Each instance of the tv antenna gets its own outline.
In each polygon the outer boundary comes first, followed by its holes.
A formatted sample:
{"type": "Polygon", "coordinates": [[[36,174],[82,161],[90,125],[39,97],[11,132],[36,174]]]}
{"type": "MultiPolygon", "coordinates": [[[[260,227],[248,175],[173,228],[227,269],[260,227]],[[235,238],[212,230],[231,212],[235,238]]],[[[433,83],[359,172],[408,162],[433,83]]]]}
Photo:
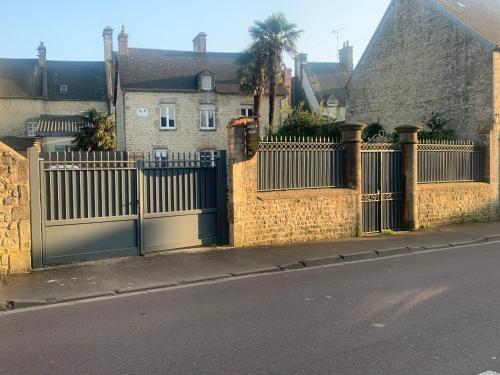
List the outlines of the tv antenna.
{"type": "Polygon", "coordinates": [[[335,29],[331,32],[336,35],[337,43],[337,56],[339,59],[340,53],[339,55],[340,39],[340,32],[345,29],[343,28],[338,28],[340,29],[335,29]]]}

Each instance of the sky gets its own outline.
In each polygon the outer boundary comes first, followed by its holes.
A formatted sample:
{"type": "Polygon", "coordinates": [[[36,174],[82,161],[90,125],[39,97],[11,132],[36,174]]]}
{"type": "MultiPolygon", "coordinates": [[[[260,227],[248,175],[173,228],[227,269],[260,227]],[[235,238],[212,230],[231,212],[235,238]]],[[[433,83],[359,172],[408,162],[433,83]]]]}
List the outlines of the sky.
{"type": "MultiPolygon", "coordinates": [[[[123,24],[129,35],[129,47],[181,50],[191,50],[193,38],[201,31],[207,32],[207,51],[236,52],[243,50],[250,42],[248,30],[255,20],[262,20],[272,13],[281,12],[292,22],[296,23],[304,32],[298,43],[298,51],[308,53],[308,61],[337,61],[337,36],[331,31],[343,28],[339,35],[340,45],[347,40],[354,46],[354,59],[358,61],[391,0],[253,0],[249,1],[225,0],[202,1],[197,0],[0,0],[0,57],[17,58],[36,58],[36,47],[43,41],[47,48],[47,60],[103,60],[102,29],[110,25],[114,30],[114,46],[117,50],[116,38],[123,24]]],[[[286,61],[289,66],[292,60],[288,57],[286,61]]]]}

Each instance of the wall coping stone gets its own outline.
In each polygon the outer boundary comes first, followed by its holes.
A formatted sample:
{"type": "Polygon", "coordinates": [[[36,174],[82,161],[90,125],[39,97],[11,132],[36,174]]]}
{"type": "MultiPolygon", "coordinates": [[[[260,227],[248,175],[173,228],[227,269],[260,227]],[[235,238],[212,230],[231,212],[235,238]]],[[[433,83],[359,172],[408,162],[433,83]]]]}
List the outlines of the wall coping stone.
{"type": "Polygon", "coordinates": [[[324,188],[320,189],[304,189],[281,191],[257,192],[257,199],[264,201],[267,200],[277,200],[314,198],[317,197],[340,196],[345,195],[356,195],[357,193],[356,189],[340,188],[324,188]]]}
{"type": "Polygon", "coordinates": [[[465,189],[478,188],[491,189],[492,187],[490,183],[484,182],[443,182],[435,183],[432,182],[428,183],[419,183],[417,189],[422,191],[425,190],[439,190],[452,188],[457,189],[465,189]]]}

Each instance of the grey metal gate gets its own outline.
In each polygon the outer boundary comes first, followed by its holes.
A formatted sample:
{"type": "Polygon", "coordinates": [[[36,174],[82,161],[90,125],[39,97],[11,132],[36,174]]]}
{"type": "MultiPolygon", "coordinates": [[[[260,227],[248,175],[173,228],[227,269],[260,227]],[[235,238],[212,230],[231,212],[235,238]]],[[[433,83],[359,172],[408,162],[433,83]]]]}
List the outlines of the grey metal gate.
{"type": "Polygon", "coordinates": [[[381,232],[385,230],[398,230],[402,228],[403,220],[403,192],[402,153],[400,144],[378,143],[364,143],[362,147],[362,230],[365,233],[370,233],[381,232]]]}
{"type": "Polygon", "coordinates": [[[228,232],[226,208],[227,181],[226,174],[226,154],[223,150],[212,160],[203,160],[199,154],[176,154],[160,160],[137,160],[129,155],[123,158],[101,153],[94,154],[54,154],[43,160],[35,150],[29,150],[32,209],[33,267],[117,256],[141,254],[149,252],[220,243],[227,243],[228,232]]]}

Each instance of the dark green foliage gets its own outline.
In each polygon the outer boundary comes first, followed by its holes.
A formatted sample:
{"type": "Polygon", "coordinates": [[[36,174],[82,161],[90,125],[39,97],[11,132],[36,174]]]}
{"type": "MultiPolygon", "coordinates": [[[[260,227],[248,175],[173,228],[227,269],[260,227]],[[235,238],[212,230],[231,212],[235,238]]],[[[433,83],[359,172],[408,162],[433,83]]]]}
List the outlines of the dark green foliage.
{"type": "Polygon", "coordinates": [[[298,106],[293,108],[282,125],[278,130],[277,135],[286,136],[326,137],[328,137],[340,139],[341,135],[340,126],[344,123],[335,123],[330,119],[326,118],[320,114],[315,112],[311,112],[305,109],[302,103],[298,106]]]}
{"type": "Polygon", "coordinates": [[[451,120],[441,118],[438,114],[432,113],[430,117],[425,121],[426,129],[421,130],[418,134],[418,138],[422,140],[428,140],[426,139],[436,140],[440,140],[455,139],[455,135],[454,131],[448,128],[447,126],[451,120]]]}
{"type": "Polygon", "coordinates": [[[79,132],[74,138],[73,143],[79,150],[86,151],[111,151],[115,150],[115,128],[112,117],[110,113],[105,114],[97,111],[94,107],[80,115],[80,117],[86,126],[82,126],[79,132]]]}
{"type": "Polygon", "coordinates": [[[382,125],[378,123],[373,123],[369,125],[368,125],[363,132],[362,136],[365,141],[385,131],[382,125]]]}

